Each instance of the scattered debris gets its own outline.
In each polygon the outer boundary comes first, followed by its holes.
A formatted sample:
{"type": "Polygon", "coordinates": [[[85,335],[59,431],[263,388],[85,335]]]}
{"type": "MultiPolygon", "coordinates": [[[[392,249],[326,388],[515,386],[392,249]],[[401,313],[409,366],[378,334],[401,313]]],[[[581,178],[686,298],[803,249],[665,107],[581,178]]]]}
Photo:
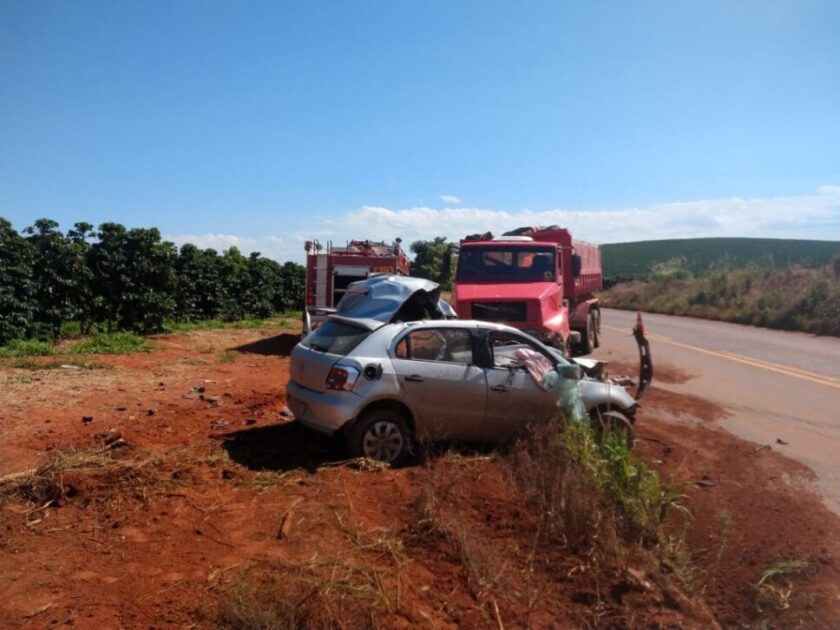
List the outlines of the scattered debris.
{"type": "Polygon", "coordinates": [[[783,445],[787,445],[790,443],[780,438],[777,438],[776,441],[777,444],[783,445]]]}
{"type": "Polygon", "coordinates": [[[222,420],[218,419],[216,420],[212,420],[210,424],[212,429],[213,428],[222,428],[228,426],[229,423],[225,420],[222,420]]]}
{"type": "Polygon", "coordinates": [[[228,469],[224,469],[221,474],[222,478],[226,480],[230,480],[235,478],[236,474],[234,471],[228,469]]]}
{"type": "Polygon", "coordinates": [[[157,412],[157,410],[153,408],[150,408],[146,410],[147,417],[148,416],[152,416],[156,414],[157,412]]]}
{"type": "Polygon", "coordinates": [[[257,423],[256,419],[252,418],[247,418],[244,422],[246,426],[251,426],[257,423]]]}
{"type": "Polygon", "coordinates": [[[95,434],[95,438],[102,440],[105,445],[110,445],[118,441],[122,441],[122,435],[120,431],[114,428],[110,428],[112,429],[95,434]]]}
{"type": "Polygon", "coordinates": [[[206,391],[204,386],[193,386],[191,390],[195,393],[202,394],[206,391]]]}
{"type": "Polygon", "coordinates": [[[276,537],[278,540],[281,539],[288,538],[291,530],[291,519],[290,517],[294,508],[304,499],[298,498],[292,502],[282,516],[281,515],[280,523],[276,537]]]}
{"type": "Polygon", "coordinates": [[[291,411],[288,407],[289,406],[285,406],[279,413],[278,415],[282,418],[289,418],[293,417],[293,413],[291,411]]]}
{"type": "Polygon", "coordinates": [[[83,424],[87,425],[88,424],[92,423],[94,417],[90,416],[83,416],[81,420],[83,424]]]}
{"type": "Polygon", "coordinates": [[[81,367],[77,365],[67,364],[63,364],[59,366],[61,367],[59,368],[66,369],[79,370],[82,368],[81,367]]]}
{"type": "Polygon", "coordinates": [[[716,485],[714,481],[710,479],[707,475],[703,475],[699,480],[695,481],[695,485],[702,487],[712,487],[716,485]]]}
{"type": "Polygon", "coordinates": [[[644,571],[630,567],[628,567],[626,571],[627,575],[627,581],[632,585],[638,589],[648,591],[652,590],[653,586],[645,577],[644,571]]]}
{"type": "Polygon", "coordinates": [[[127,407],[123,406],[118,406],[120,407],[116,407],[116,411],[120,412],[128,410],[127,409],[127,407]]]}

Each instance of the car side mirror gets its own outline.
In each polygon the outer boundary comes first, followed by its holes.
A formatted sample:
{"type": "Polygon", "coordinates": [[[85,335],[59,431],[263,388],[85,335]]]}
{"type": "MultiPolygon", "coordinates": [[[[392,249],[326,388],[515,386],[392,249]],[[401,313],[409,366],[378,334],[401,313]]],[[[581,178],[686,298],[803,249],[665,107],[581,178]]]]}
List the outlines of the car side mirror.
{"type": "Polygon", "coordinates": [[[573,254],[571,258],[571,266],[572,274],[574,278],[580,277],[582,268],[582,263],[581,256],[577,254],[573,254]]]}

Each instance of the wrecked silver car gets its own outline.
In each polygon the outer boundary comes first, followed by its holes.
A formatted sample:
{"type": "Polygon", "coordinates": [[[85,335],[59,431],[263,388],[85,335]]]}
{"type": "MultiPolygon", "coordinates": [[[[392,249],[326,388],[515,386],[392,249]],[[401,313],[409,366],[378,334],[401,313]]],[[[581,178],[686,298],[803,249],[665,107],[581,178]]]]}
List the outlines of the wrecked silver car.
{"type": "Polygon", "coordinates": [[[558,412],[558,406],[568,402],[546,383],[545,376],[551,372],[555,382],[574,380],[583,412],[601,425],[631,435],[637,403],[624,387],[596,375],[604,365],[590,360],[574,364],[532,337],[507,325],[478,321],[449,319],[436,283],[415,278],[376,276],[352,285],[332,316],[297,345],[291,354],[291,377],[287,390],[289,407],[300,423],[323,434],[344,434],[350,454],[396,463],[408,453],[414,440],[454,440],[472,442],[496,442],[513,439],[522,434],[530,423],[546,420],[558,412]]]}

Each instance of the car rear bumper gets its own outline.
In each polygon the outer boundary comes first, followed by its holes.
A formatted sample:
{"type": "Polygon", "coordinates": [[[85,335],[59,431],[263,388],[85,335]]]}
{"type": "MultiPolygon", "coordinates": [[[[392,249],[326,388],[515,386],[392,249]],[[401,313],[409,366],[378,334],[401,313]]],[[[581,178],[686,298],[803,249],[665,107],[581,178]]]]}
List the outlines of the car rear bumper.
{"type": "Polygon", "coordinates": [[[356,417],[361,399],[351,392],[317,392],[303,387],[290,380],[287,389],[287,404],[297,420],[305,426],[319,433],[326,435],[332,435],[339,430],[352,419],[356,417]]]}

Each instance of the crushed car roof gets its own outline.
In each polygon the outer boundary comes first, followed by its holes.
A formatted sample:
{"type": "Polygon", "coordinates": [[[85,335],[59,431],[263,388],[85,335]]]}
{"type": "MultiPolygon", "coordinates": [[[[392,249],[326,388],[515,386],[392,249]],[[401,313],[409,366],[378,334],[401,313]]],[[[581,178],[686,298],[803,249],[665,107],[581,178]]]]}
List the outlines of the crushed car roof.
{"type": "Polygon", "coordinates": [[[439,284],[426,279],[391,275],[377,275],[351,284],[337,306],[335,315],[341,317],[368,320],[375,320],[383,324],[399,321],[408,321],[412,319],[433,319],[447,315],[439,304],[439,284]]]}

